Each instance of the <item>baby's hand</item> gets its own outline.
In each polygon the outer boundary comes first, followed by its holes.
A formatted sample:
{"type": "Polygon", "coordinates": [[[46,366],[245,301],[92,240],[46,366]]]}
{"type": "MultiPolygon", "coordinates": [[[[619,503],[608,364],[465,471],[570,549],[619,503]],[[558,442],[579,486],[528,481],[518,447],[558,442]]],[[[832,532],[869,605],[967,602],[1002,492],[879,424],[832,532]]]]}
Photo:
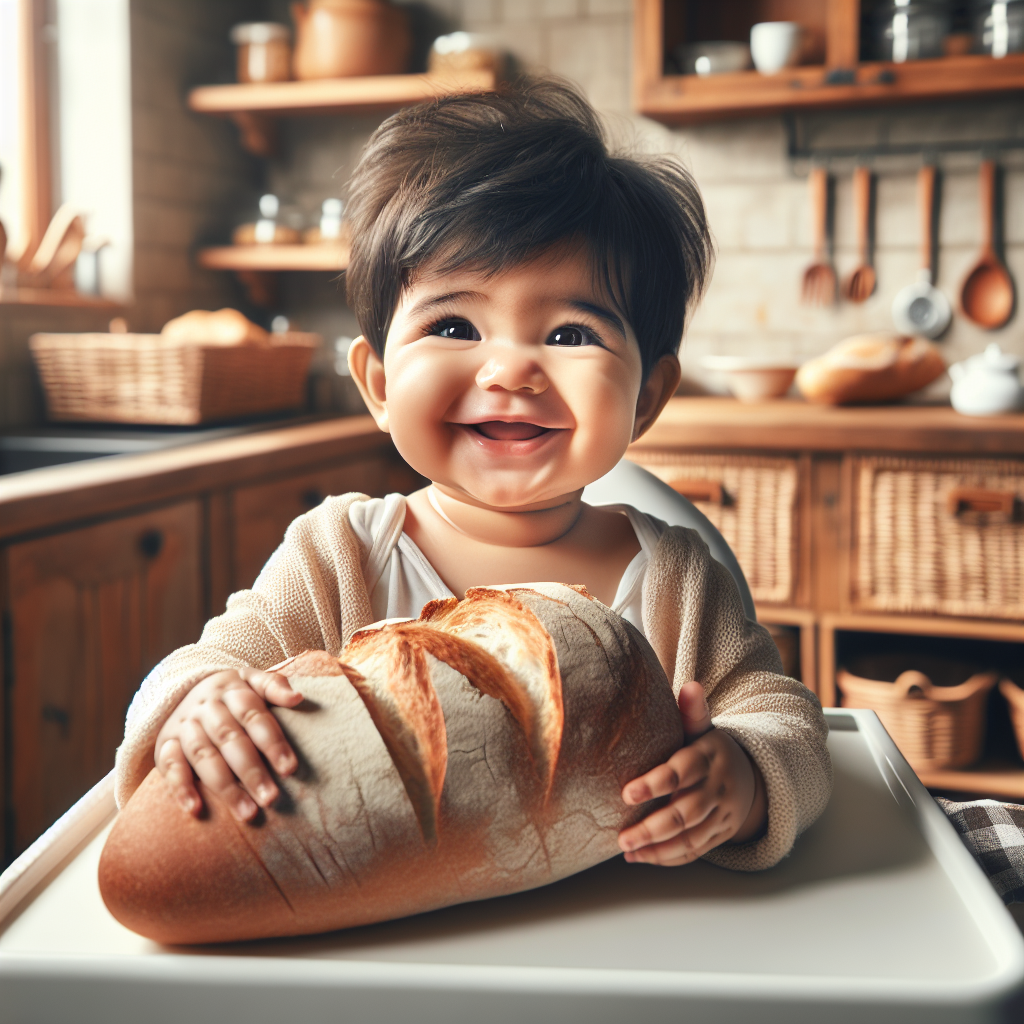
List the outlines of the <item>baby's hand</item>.
{"type": "Polygon", "coordinates": [[[198,817],[203,807],[193,773],[225,801],[238,821],[248,821],[277,798],[279,790],[261,758],[261,753],[280,775],[288,775],[297,769],[298,761],[274,716],[267,710],[267,703],[292,708],[303,700],[282,674],[248,668],[216,672],[197,683],[172,713],[158,735],[155,747],[155,763],[182,809],[198,817]]]}
{"type": "Polygon", "coordinates": [[[689,863],[726,841],[744,842],[756,837],[764,826],[767,814],[764,783],[756,766],[736,740],[713,726],[701,685],[694,681],[683,686],[678,697],[687,744],[666,762],[627,784],[621,792],[625,803],[633,805],[671,794],[670,802],[640,822],[620,832],[619,843],[627,861],[673,866],[689,863]]]}

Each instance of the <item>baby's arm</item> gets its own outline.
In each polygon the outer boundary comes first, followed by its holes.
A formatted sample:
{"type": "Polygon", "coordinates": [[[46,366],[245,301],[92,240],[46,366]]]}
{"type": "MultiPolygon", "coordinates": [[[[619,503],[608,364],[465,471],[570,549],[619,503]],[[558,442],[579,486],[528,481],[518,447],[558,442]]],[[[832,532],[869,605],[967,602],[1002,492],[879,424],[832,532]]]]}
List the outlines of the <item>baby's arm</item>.
{"type": "MultiPolygon", "coordinates": [[[[691,743],[697,757],[678,752],[679,763],[693,771],[683,781],[708,779],[698,790],[698,797],[683,802],[698,819],[708,810],[706,832],[693,833],[693,842],[704,838],[701,855],[721,866],[742,870],[760,870],[776,863],[789,852],[796,837],[817,818],[826,805],[832,786],[832,769],[827,747],[827,728],[818,700],[804,685],[783,675],[778,652],[767,630],[746,619],[735,584],[726,569],[710,557],[707,547],[692,530],[669,528],[650,563],[644,589],[644,629],[688,715],[700,714],[687,708],[687,690],[701,683],[714,729],[691,743]],[[730,838],[719,828],[725,813],[715,799],[727,800],[739,815],[749,795],[748,764],[754,780],[754,793],[743,821],[730,838]],[[758,812],[762,800],[766,813],[758,812]]],[[[663,795],[675,772],[671,761],[654,781],[663,795]]],[[[664,828],[664,818],[651,824],[664,828]]]]}
{"type": "MultiPolygon", "coordinates": [[[[258,693],[246,673],[268,669],[309,648],[339,653],[347,634],[371,621],[372,617],[362,573],[362,550],[348,522],[348,509],[358,495],[330,499],[290,525],[284,541],[251,589],[231,596],[225,613],[207,623],[199,642],[174,652],[156,667],[140,688],[129,711],[124,742],[118,752],[115,789],[119,807],[123,805],[155,765],[158,738],[162,749],[170,739],[195,751],[198,761],[205,759],[216,765],[209,749],[186,722],[204,716],[216,733],[223,720],[220,707],[231,709],[215,692],[230,677],[229,702],[245,717],[266,725],[264,698],[289,700],[277,686],[258,693]],[[168,726],[178,711],[190,713],[175,726],[168,726]],[[186,704],[182,704],[198,686],[200,692],[186,704]],[[245,696],[239,682],[253,693],[245,696]]],[[[281,752],[272,738],[257,727],[258,740],[227,723],[226,739],[233,757],[250,742],[259,751],[267,744],[276,758],[281,752]]],[[[172,784],[181,786],[184,767],[172,746],[165,753],[164,767],[173,768],[172,784]]],[[[192,794],[178,789],[179,799],[191,801],[192,794]]],[[[252,767],[250,757],[244,757],[243,771],[252,767]]],[[[236,807],[243,793],[236,790],[236,807]]]]}

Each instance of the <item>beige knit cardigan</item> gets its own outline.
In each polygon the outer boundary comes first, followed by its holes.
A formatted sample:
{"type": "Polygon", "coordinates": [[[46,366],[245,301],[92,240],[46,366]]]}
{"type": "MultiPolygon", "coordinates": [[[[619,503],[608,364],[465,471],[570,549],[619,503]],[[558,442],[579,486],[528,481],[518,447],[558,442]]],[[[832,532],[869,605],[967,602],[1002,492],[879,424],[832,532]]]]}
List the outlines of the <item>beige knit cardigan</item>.
{"type": "MultiPolygon", "coordinates": [[[[683,683],[697,679],[704,685],[714,725],[733,736],[756,762],[766,782],[769,816],[767,832],[750,844],[719,846],[706,858],[731,869],[758,870],[772,866],[789,852],[795,840],[822,812],[831,793],[832,767],[826,747],[827,729],[817,698],[800,683],[783,675],[777,650],[768,632],[745,618],[734,581],[694,531],[673,526],[665,532],[648,565],[642,600],[645,632],[677,694],[683,683]]],[[[362,494],[332,497],[291,524],[282,543],[251,588],[231,596],[224,614],[208,622],[199,641],[170,654],[151,673],[129,708],[125,739],[116,756],[116,796],[121,807],[153,767],[155,739],[165,720],[194,684],[215,671],[247,665],[265,669],[307,649],[321,649],[338,655],[354,631],[372,623],[371,603],[363,575],[364,552],[350,525],[348,511],[354,502],[369,500],[362,494]]]]}

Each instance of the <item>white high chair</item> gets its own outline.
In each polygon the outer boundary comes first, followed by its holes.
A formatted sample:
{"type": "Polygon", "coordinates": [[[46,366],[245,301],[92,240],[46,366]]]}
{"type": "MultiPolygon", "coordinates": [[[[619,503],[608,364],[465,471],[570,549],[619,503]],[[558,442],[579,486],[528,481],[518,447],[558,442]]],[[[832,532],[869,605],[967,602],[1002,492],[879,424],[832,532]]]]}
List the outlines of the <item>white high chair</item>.
{"type": "Polygon", "coordinates": [[[607,474],[583,490],[583,500],[593,505],[626,503],[673,526],[679,526],[695,529],[708,546],[712,557],[728,570],[736,583],[747,618],[756,622],[756,611],[749,587],[735,555],[716,527],[688,500],[644,468],[624,458],[607,474]]]}

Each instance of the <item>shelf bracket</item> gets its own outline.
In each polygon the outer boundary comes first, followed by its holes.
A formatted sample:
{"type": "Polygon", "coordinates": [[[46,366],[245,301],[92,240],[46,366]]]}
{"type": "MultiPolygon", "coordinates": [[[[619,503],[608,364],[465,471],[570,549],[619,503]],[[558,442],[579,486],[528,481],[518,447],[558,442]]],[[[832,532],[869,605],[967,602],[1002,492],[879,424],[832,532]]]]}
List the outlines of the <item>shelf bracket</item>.
{"type": "Polygon", "coordinates": [[[247,270],[235,270],[236,277],[243,286],[249,299],[254,305],[265,308],[277,305],[279,296],[279,282],[277,273],[269,271],[247,270]]]}
{"type": "Polygon", "coordinates": [[[260,157],[270,157],[276,155],[278,150],[278,136],[276,120],[266,115],[249,111],[237,111],[229,115],[239,129],[241,144],[246,151],[260,157]]]}

